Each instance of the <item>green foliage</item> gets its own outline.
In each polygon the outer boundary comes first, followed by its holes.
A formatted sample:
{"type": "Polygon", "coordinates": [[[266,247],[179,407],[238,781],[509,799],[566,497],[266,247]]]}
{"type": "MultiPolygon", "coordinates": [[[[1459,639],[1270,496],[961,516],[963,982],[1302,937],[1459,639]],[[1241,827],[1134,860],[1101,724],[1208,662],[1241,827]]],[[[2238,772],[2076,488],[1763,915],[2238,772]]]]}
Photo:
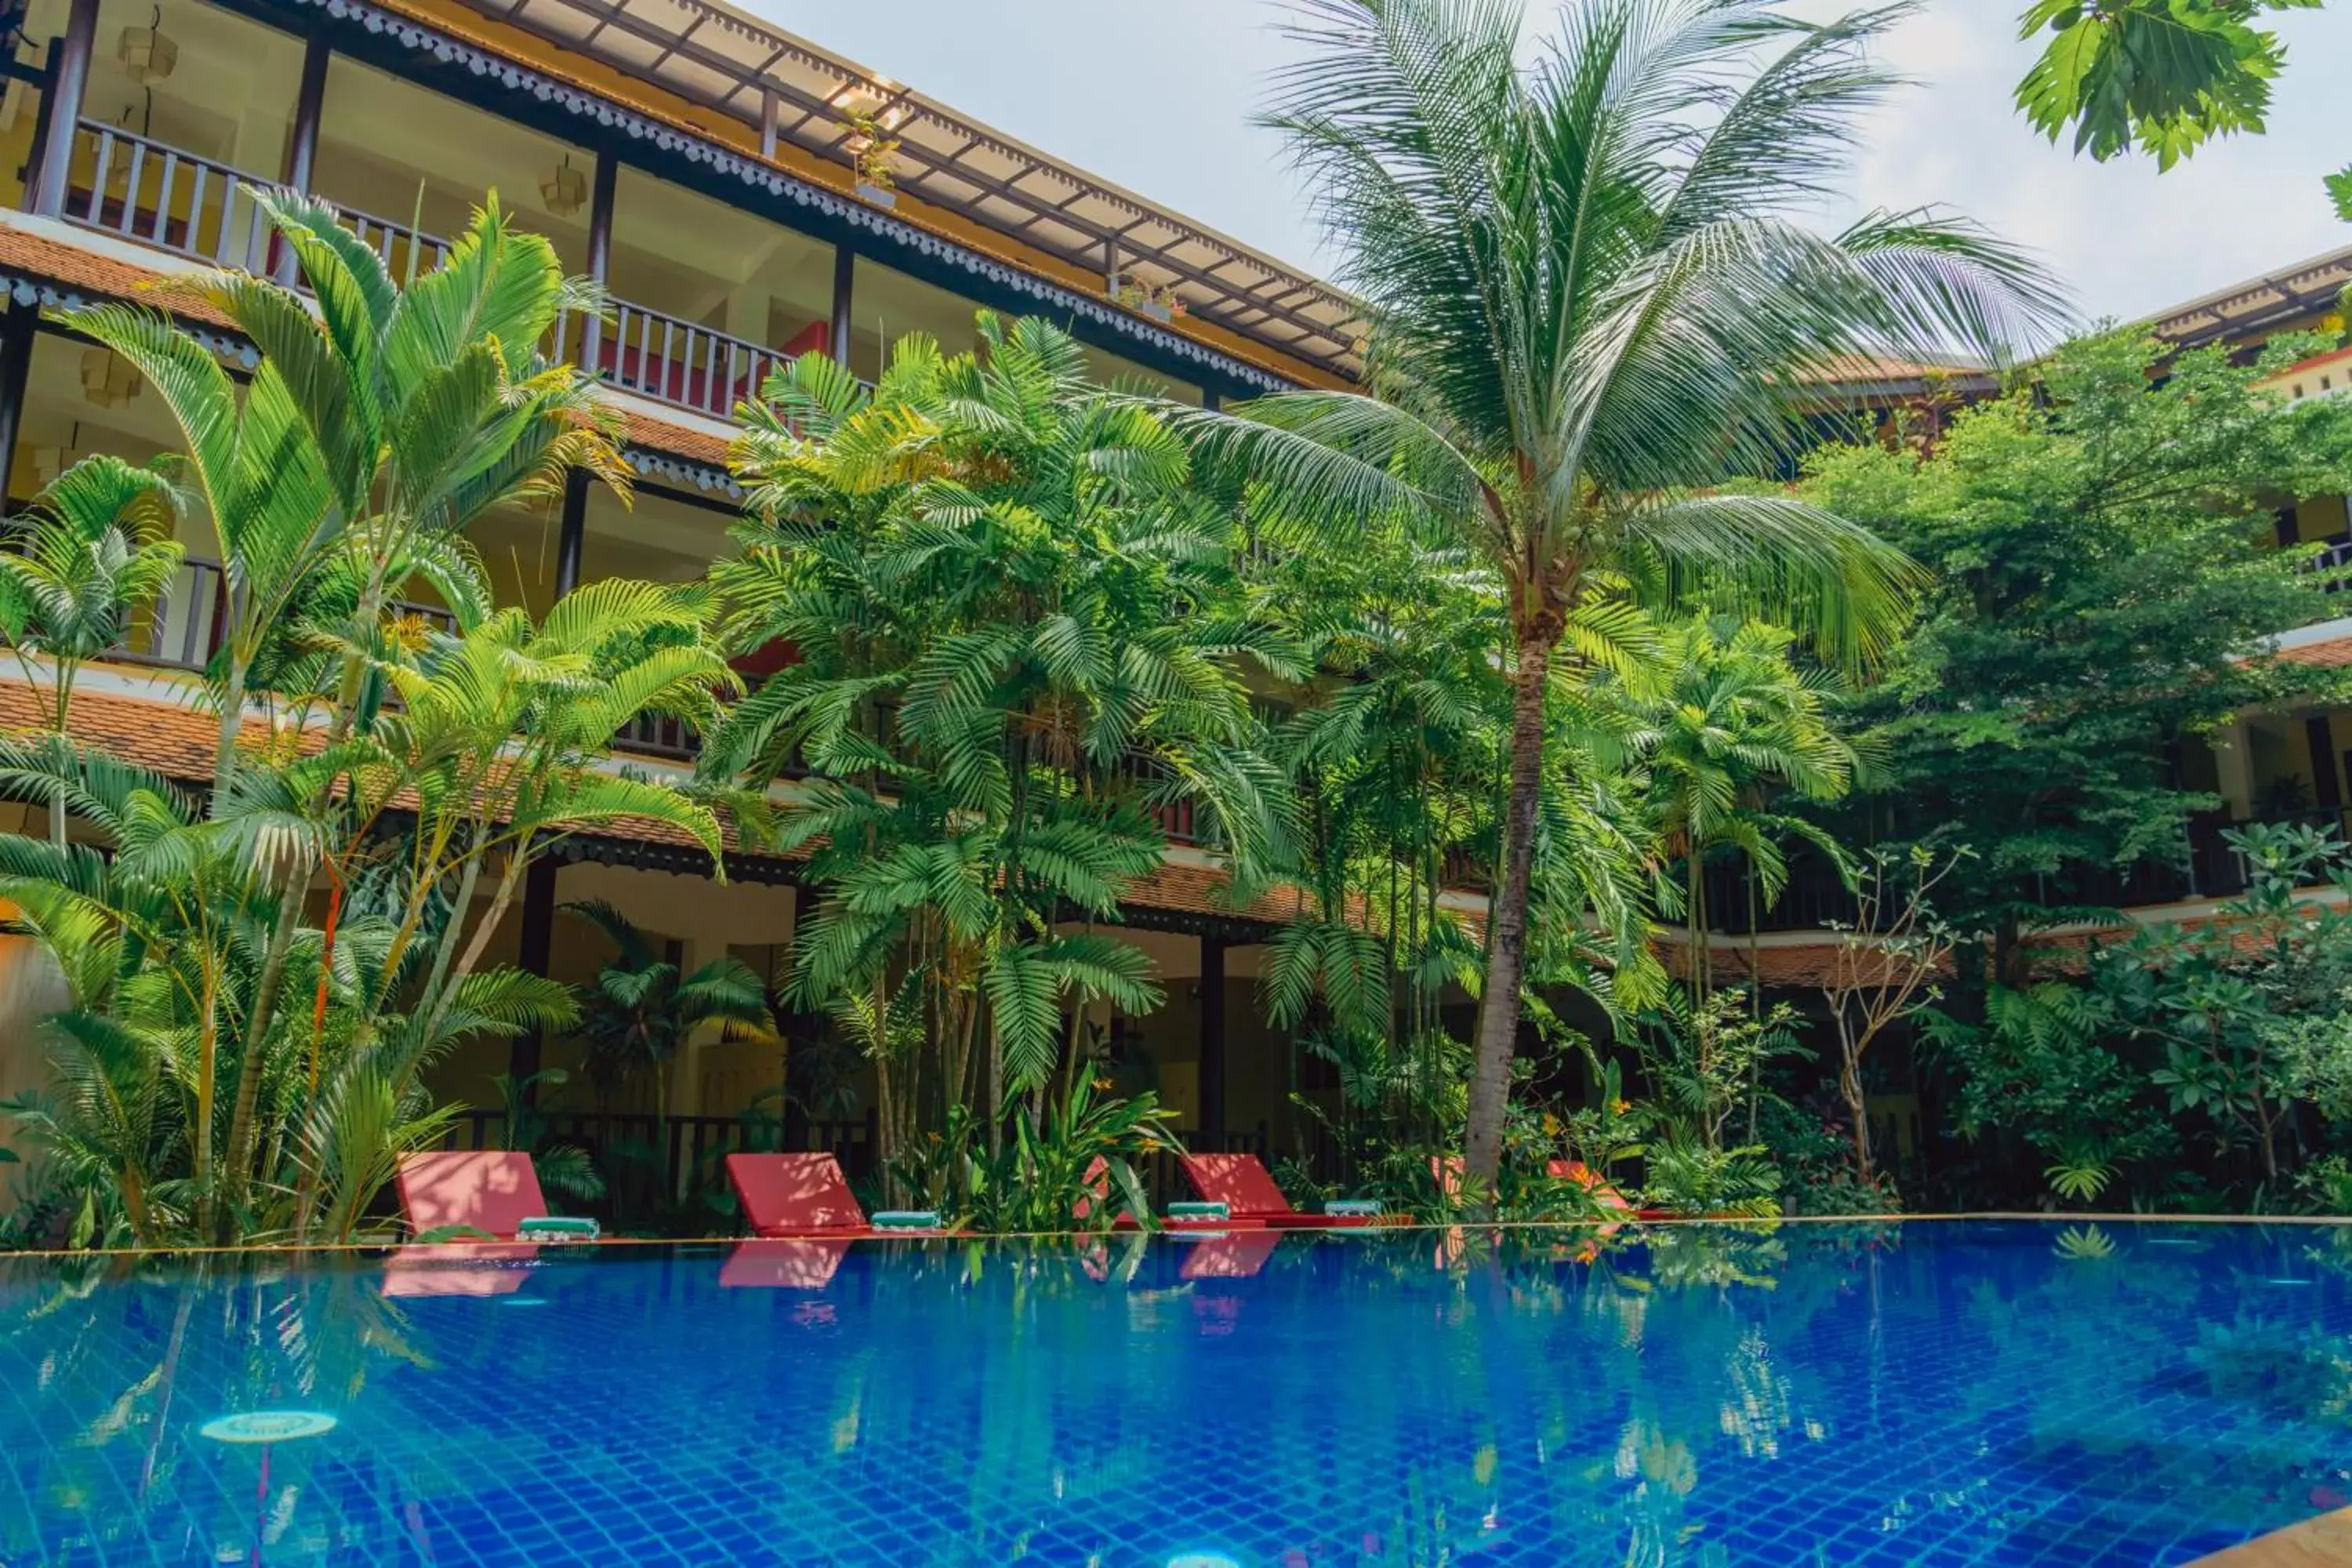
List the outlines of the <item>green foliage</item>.
{"type": "Polygon", "coordinates": [[[959,1105],[1003,1105],[1083,1072],[1077,1019],[1095,1003],[1145,1013],[1161,995],[1139,949],[1068,923],[1116,921],[1124,889],[1161,864],[1164,808],[1189,804],[1196,834],[1248,868],[1286,834],[1282,780],[1257,752],[1245,677],[1303,675],[1300,656],[1237,578],[1234,510],[1193,480],[1189,452],[1157,414],[1087,384],[1079,345],[1045,323],[982,314],[982,353],[943,357],[926,337],[902,338],[872,392],[819,356],[804,356],[771,380],[767,405],[747,405],[735,460],[751,489],[740,554],[714,570],[737,647],[790,643],[801,656],[732,710],[705,747],[705,774],[762,781],[799,760],[822,774],[782,814],[781,843],[811,849],[810,877],[824,897],[795,941],[793,992],[816,1005],[856,993],[887,998],[913,980],[922,1026],[918,1048],[877,1055],[886,1167],[959,1105]]]}
{"type": "Polygon", "coordinates": [[[720,1026],[729,1037],[773,1043],[777,1037],[765,988],[756,974],[738,959],[722,955],[685,974],[677,963],[656,954],[645,936],[616,907],[600,900],[562,906],[598,930],[616,951],[614,959],[601,969],[595,984],[582,999],[580,1030],[586,1042],[586,1072],[600,1095],[608,1095],[633,1079],[651,1079],[657,1103],[666,1115],[671,1064],[691,1035],[708,1026],[720,1026]]]}
{"type": "Polygon", "coordinates": [[[180,493],[211,516],[236,592],[204,696],[221,716],[212,790],[203,797],[59,735],[0,738],[0,793],[79,818],[88,843],[0,838],[0,900],[66,980],[69,1005],[44,1024],[50,1083],[5,1111],[47,1149],[42,1203],[66,1215],[77,1241],[152,1245],[275,1238],[341,1242],[363,1232],[401,1154],[442,1142],[453,1114],[425,1089],[425,1074],[461,1042],[570,1026],[579,1015],[568,987],[482,962],[533,858],[565,834],[625,820],[663,824],[718,851],[712,803],[607,766],[612,737],[642,712],[705,721],[731,677],[711,640],[707,594],[610,581],[565,597],[536,626],[521,610],[492,611],[462,530],[492,506],[551,496],[576,469],[626,484],[592,378],[538,356],[557,311],[596,302],[490,202],[436,271],[401,283],[320,204],[289,195],[263,199],[317,301],[244,273],[201,274],[173,286],[233,321],[262,353],[250,383],[239,387],[205,345],[152,312],[112,306],[77,314],[74,324],[134,364],[179,428],[186,452],[159,473],[94,459],[44,492],[30,555],[5,573],[7,630],[58,665],[61,722],[72,661],[119,642],[124,616],[177,563],[159,535],[180,493]],[[393,610],[412,581],[439,592],[463,635],[443,636],[393,610]],[[242,739],[255,705],[276,721],[262,745],[242,739]]]}
{"type": "Polygon", "coordinates": [[[1081,1076],[1038,1118],[1019,1102],[1007,1103],[1002,1118],[1012,1132],[995,1151],[988,1148],[985,1120],[953,1107],[942,1130],[924,1133],[898,1155],[887,1176],[894,1189],[910,1194],[913,1202],[940,1213],[950,1226],[1004,1234],[1108,1231],[1120,1214],[1131,1215],[1143,1226],[1155,1223],[1139,1167],[1158,1153],[1181,1151],[1171,1130],[1171,1116],[1150,1091],[1128,1098],[1103,1096],[1104,1084],[1081,1076]]]}
{"type": "Polygon", "coordinates": [[[2148,1164],[2177,1151],[2178,1137],[2146,1093],[2146,1079],[2121,1050],[2114,1005],[2107,996],[2056,979],[2018,992],[1995,984],[1985,994],[1982,1022],[1964,1021],[1950,1013],[1930,1013],[1924,1018],[1927,1037],[1960,1070],[1962,1076],[1953,1114],[1960,1136],[1974,1140],[1997,1128],[2046,1161],[2049,1179],[2077,1198],[2099,1192],[2118,1167],[2148,1164]]]}
{"type": "Polygon", "coordinates": [[[1996,1129],[2044,1156],[2050,1191],[2071,1203],[2106,1199],[2121,1185],[2135,1202],[2168,1203],[2189,1195],[2161,1162],[2184,1146],[2203,1146],[2200,1165],[2218,1188],[2247,1203],[2283,1198],[2290,1190],[2326,1191],[2344,1120],[2343,1088],[2352,1051],[2346,1001],[2352,996],[2352,915],[2306,890],[2315,883],[2352,889],[2352,849],[2307,827],[2255,826],[2226,836],[2249,868],[2249,890],[2220,906],[2210,923],[2151,926],[2093,953],[2084,981],[2045,980],[2022,992],[1991,988],[1981,1025],[1937,1016],[1932,1034],[1967,1072],[1958,1100],[1961,1131],[1972,1137],[1996,1129]]]}
{"type": "Polygon", "coordinates": [[[2054,142],[2073,125],[2074,151],[2104,162],[2137,145],[2166,170],[2211,137],[2263,132],[2273,80],[2285,61],[2285,50],[2275,35],[2252,25],[2267,11],[2318,8],[2319,0],[2038,0],[2021,17],[2020,38],[2052,34],[2046,48],[2017,88],[2016,101],[2032,126],[2054,142]]]}
{"type": "Polygon", "coordinates": [[[1711,985],[1705,867],[1712,853],[1731,850],[1745,859],[1759,909],[1776,904],[1788,880],[1782,841],[1801,838],[1842,866],[1843,852],[1808,822],[1765,808],[1769,791],[1787,800],[1819,804],[1845,796],[1862,761],[1832,719],[1832,689],[1822,671],[1793,663],[1794,635],[1760,622],[1697,617],[1666,631],[1655,654],[1600,681],[1593,701],[1614,720],[1603,731],[1604,755],[1635,770],[1632,786],[1644,795],[1654,829],[1684,862],[1680,885],[1661,884],[1662,912],[1683,914],[1689,997],[1699,1004],[1711,985]]]}
{"type": "Polygon", "coordinates": [[[1788,1003],[1775,1003],[1769,1011],[1750,1012],[1747,994],[1736,990],[1709,993],[1695,1003],[1676,994],[1659,1009],[1644,1016],[1639,1038],[1643,1072],[1656,1098],[1655,1109],[1666,1140],[1717,1152],[1723,1147],[1727,1127],[1748,1104],[1764,1068],[1774,1060],[1805,1053],[1795,1032],[1799,1016],[1788,1003]]]}
{"type": "Polygon", "coordinates": [[[1683,1215],[1770,1217],[1780,1214],[1780,1174],[1760,1145],[1719,1150],[1690,1142],[1663,1142],[1651,1147],[1640,1195],[1643,1205],[1683,1215]]]}
{"type": "Polygon", "coordinates": [[[1250,473],[1266,494],[1268,532],[1322,537],[1393,517],[1465,550],[1499,592],[1516,698],[1466,1156],[1482,1177],[1498,1168],[1545,781],[1546,711],[1556,650],[1569,666],[1620,659],[1611,630],[1628,602],[1763,613],[1838,658],[1863,662],[1885,648],[1903,621],[1916,574],[1900,553],[1831,512],[1788,495],[1717,490],[1727,473],[1768,471],[1792,447],[1796,390],[1857,350],[1932,353],[1957,341],[1994,352],[2054,314],[2046,290],[2019,254],[1933,215],[1874,213],[1832,237],[1796,221],[1853,154],[1853,121],[1890,82],[1866,55],[1895,13],[1862,11],[1814,26],[1747,3],[1694,8],[1658,0],[1595,0],[1570,10],[1557,47],[1524,69],[1518,7],[1432,0],[1328,0],[1302,6],[1293,26],[1303,57],[1282,75],[1270,122],[1286,135],[1315,191],[1370,328],[1370,394],[1306,391],[1265,397],[1234,413],[1181,416],[1207,462],[1250,473]]]}
{"type": "Polygon", "coordinates": [[[1939,887],[1937,912],[1962,934],[1992,937],[1994,978],[2016,990],[2021,933],[2112,908],[2119,878],[2141,862],[2178,863],[2190,815],[2218,803],[2171,781],[2164,747],[2177,737],[2200,737],[2235,710],[2328,689],[2325,673],[2242,656],[2262,639],[2328,613],[2297,552],[2270,546],[2277,496],[2332,493],[2352,487],[2352,405],[2340,399],[2278,400],[2252,389],[2254,380],[2301,351],[2280,342],[2257,367],[2233,366],[2220,348],[2179,354],[2160,386],[2147,381],[2153,345],[2127,333],[2070,344],[2009,398],[1961,413],[1926,458],[1907,449],[1836,448],[1816,455],[1806,490],[1822,504],[1868,523],[1935,572],[1922,616],[1860,709],[1882,766],[1855,806],[1849,838],[1968,845],[1975,853],[1939,887]]]}

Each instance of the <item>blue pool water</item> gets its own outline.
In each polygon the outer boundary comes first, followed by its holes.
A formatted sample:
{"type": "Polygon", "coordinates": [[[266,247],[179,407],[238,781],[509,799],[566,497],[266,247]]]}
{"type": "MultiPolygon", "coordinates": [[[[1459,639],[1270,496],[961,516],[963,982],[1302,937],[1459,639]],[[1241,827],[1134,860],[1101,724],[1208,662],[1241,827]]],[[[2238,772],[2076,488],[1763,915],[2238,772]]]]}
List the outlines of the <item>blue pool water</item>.
{"type": "Polygon", "coordinates": [[[1793,1226],[1761,1234],[1680,1226],[1591,1250],[1580,1232],[1194,1241],[596,1249],[425,1270],[371,1259],[261,1267],[0,1265],[0,1564],[1045,1564],[1111,1568],[1779,1565],[2176,1563],[2352,1500],[2352,1233],[2318,1228],[2111,1225],[2087,1243],[2046,1225],[1918,1222],[1864,1229],[1793,1226]]]}

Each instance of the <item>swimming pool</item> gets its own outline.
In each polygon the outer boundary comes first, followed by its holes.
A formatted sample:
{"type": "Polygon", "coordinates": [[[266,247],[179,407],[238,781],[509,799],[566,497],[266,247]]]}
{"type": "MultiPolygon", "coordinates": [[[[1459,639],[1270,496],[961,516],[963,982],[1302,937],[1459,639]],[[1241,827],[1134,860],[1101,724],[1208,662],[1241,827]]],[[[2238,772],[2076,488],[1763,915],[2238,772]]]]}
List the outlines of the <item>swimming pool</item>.
{"type": "Polygon", "coordinates": [[[233,1267],[0,1265],[0,1563],[992,1564],[1398,1568],[1409,1565],[2174,1563],[2352,1500],[2352,1232],[2307,1227],[1917,1222],[1878,1227],[1663,1228],[1593,1257],[1581,1232],[1013,1243],[791,1244],[543,1252],[426,1270],[369,1260],[233,1267]]]}

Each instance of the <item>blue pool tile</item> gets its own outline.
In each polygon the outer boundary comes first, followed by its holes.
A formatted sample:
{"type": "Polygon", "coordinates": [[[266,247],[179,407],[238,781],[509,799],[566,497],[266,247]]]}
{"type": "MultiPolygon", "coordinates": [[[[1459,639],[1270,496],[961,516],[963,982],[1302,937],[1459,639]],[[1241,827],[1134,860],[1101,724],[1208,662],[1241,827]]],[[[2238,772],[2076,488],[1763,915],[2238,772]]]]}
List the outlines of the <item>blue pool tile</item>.
{"type": "Polygon", "coordinates": [[[1402,1568],[1410,1563],[1683,1568],[2104,1568],[2185,1563],[2352,1495],[2350,1238],[2323,1228],[2115,1226],[2112,1259],[2070,1260],[2033,1224],[1668,1232],[1575,1265],[1540,1234],[1468,1247],[1444,1268],[1429,1237],[1289,1238],[1254,1276],[1188,1279],[1188,1245],[1154,1243],[1123,1286],[1094,1279],[1071,1246],[861,1246],[820,1291],[727,1286],[725,1247],[556,1255],[525,1275],[418,1295],[370,1264],[239,1270],[162,1264],[121,1279],[0,1264],[0,1563],[480,1564],[734,1563],[1161,1568],[1191,1551],[1251,1568],[1402,1568]],[[333,1431],[268,1450],[221,1447],[197,1432],[212,1415],[277,1408],[331,1413],[333,1431]],[[2288,1272],[2317,1282],[2291,1291],[2263,1284],[2288,1272]]]}

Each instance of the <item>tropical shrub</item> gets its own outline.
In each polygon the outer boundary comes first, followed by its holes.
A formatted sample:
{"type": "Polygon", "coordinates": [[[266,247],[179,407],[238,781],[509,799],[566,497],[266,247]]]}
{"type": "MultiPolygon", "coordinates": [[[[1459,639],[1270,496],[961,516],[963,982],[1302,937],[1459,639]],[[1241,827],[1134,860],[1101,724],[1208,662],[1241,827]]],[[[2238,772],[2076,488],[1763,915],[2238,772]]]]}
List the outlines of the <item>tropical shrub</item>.
{"type": "MultiPolygon", "coordinates": [[[[872,1016],[904,1008],[920,1026],[873,1051],[886,1173],[962,1107],[1023,1108],[1032,1137],[1092,1072],[1081,1022],[1093,1003],[1148,1012],[1160,997],[1143,953],[1095,928],[1118,921],[1122,891],[1161,864],[1164,807],[1187,802],[1196,835],[1246,865],[1282,832],[1281,779],[1258,752],[1245,676],[1298,679],[1306,669],[1236,577],[1234,511],[1194,482],[1187,449],[1156,414],[1087,385],[1077,343],[1039,321],[1006,324],[982,314],[982,353],[944,357],[928,338],[904,337],[871,391],[823,355],[804,356],[770,380],[765,405],[747,406],[734,460],[750,490],[740,554],[715,570],[738,648],[790,645],[797,657],[730,712],[702,753],[707,778],[764,780],[799,763],[814,772],[802,796],[781,809],[779,843],[806,851],[820,902],[795,939],[792,991],[806,1005],[865,994],[872,1016]]],[[[983,1115],[979,1126],[992,1160],[1003,1151],[1003,1120],[983,1115]]]]}
{"type": "MultiPolygon", "coordinates": [[[[79,314],[75,323],[136,366],[180,428],[187,448],[177,475],[212,517],[236,593],[203,690],[221,717],[210,790],[198,795],[159,775],[59,738],[0,738],[0,792],[62,808],[86,829],[79,841],[0,838],[0,899],[62,973],[70,1005],[46,1025],[52,1088],[8,1106],[15,1125],[46,1144],[47,1201],[75,1239],[149,1245],[277,1237],[338,1240],[368,1227],[400,1153],[440,1141],[453,1115],[425,1090],[424,1072],[460,1040],[568,1026],[577,1011],[568,988],[483,961],[533,858],[569,833],[629,820],[719,848],[712,805],[608,764],[605,750],[620,728],[647,711],[706,722],[732,677],[710,641],[708,596],[649,584],[599,583],[560,600],[538,624],[519,609],[494,612],[462,529],[495,504],[551,495],[578,468],[622,483],[625,474],[589,379],[535,351],[558,310],[595,299],[562,275],[546,241],[513,231],[493,199],[436,270],[403,285],[320,205],[288,195],[265,203],[319,301],[239,272],[203,274],[173,285],[231,319],[262,352],[249,384],[238,388],[206,347],[154,313],[112,306],[79,314]],[[412,582],[439,592],[457,628],[446,634],[394,610],[412,582]]],[[[97,556],[131,559],[159,496],[137,469],[84,465],[50,491],[51,528],[98,529],[97,556]]],[[[89,626],[118,625],[162,565],[112,571],[89,626]]]]}
{"type": "Polygon", "coordinates": [[[1916,569],[1868,531],[1788,494],[1722,491],[1727,476],[1771,472],[1796,446],[1801,390],[1857,352],[1929,357],[1956,342],[1992,352],[2052,313],[2048,296],[2020,255],[1932,215],[1875,213],[1828,237],[1795,220],[1853,153],[1853,122],[1890,80],[1865,52],[1893,16],[1877,10],[1803,25],[1750,5],[1692,8],[1660,0],[1595,0],[1570,10],[1557,47],[1526,69],[1519,7],[1416,0],[1341,0],[1306,7],[1293,25],[1306,52],[1283,77],[1271,122],[1287,133],[1330,222],[1341,279],[1356,289],[1375,353],[1369,393],[1298,391],[1186,419],[1206,454],[1247,468],[1286,515],[1323,532],[1402,511],[1452,535],[1493,577],[1508,631],[1498,650],[1513,683],[1508,764],[1466,1144],[1469,1169],[1488,1180],[1499,1169],[1545,791],[1546,712],[1555,668],[1616,664],[1628,602],[1764,611],[1845,660],[1881,653],[1901,627],[1916,569]]]}

